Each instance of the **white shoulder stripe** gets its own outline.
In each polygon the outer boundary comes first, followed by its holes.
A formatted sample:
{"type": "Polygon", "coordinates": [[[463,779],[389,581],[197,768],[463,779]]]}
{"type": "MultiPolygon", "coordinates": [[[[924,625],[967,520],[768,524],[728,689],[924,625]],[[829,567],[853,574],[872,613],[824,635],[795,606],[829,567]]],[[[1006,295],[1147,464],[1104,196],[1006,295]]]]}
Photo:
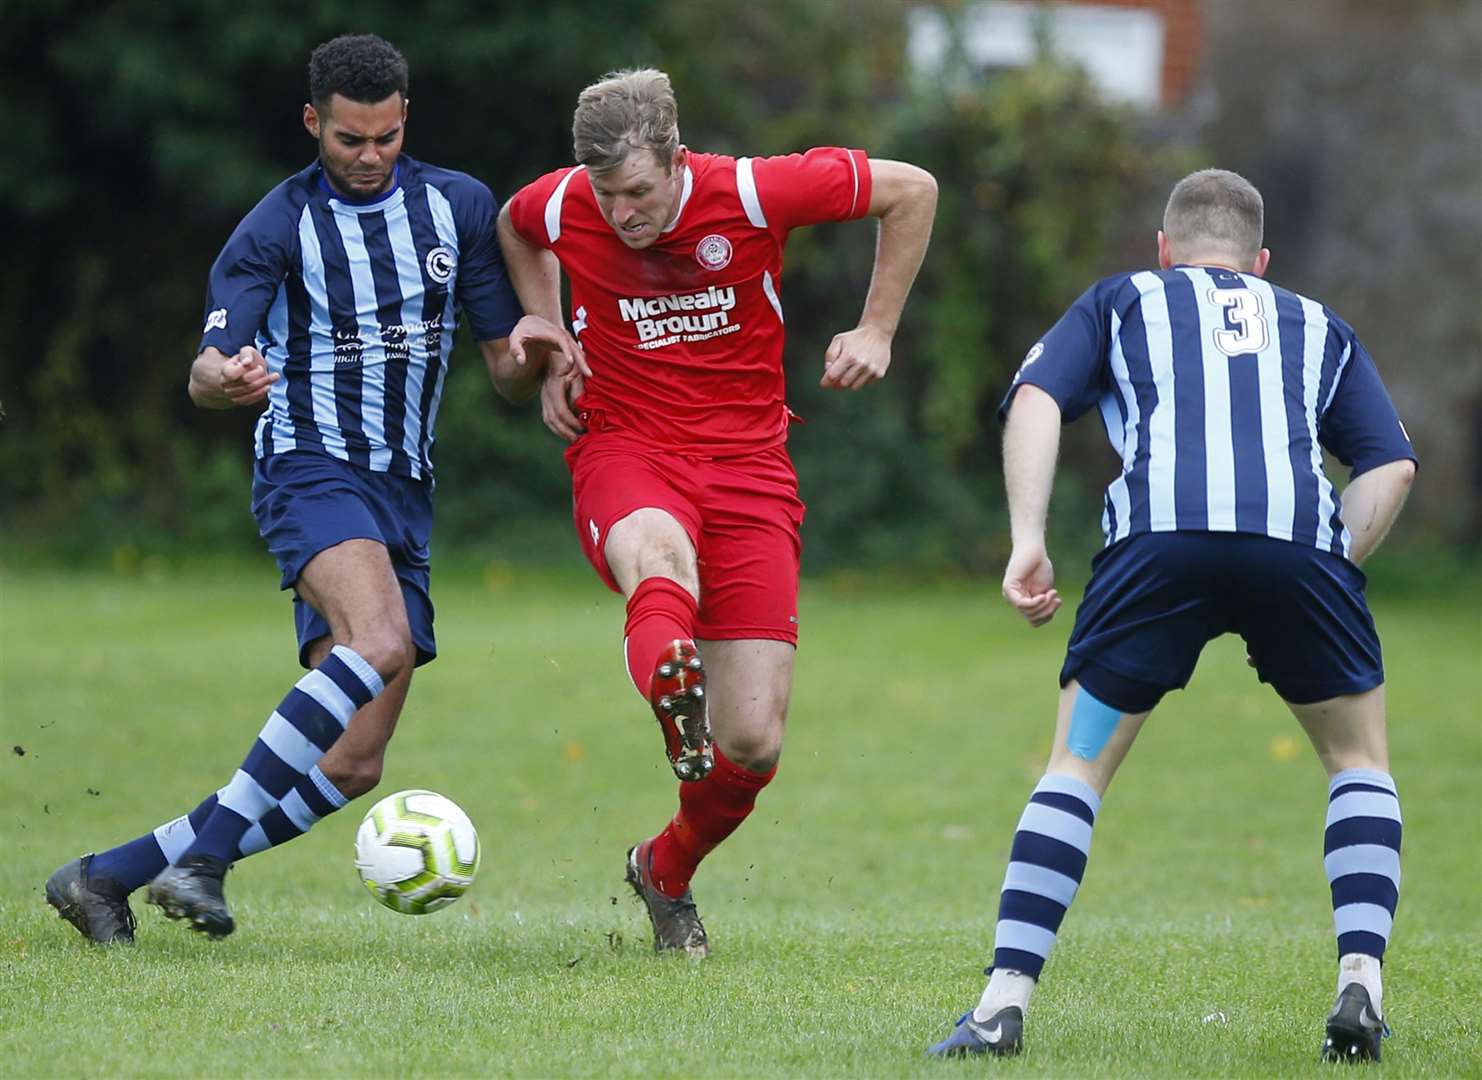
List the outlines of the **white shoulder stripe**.
{"type": "Polygon", "coordinates": [[[1324,415],[1330,407],[1335,396],[1339,384],[1345,372],[1351,356],[1352,343],[1350,340],[1344,347],[1337,364],[1332,382],[1329,388],[1327,397],[1322,406],[1324,415]]]}
{"type": "Polygon", "coordinates": [[[736,173],[738,193],[750,223],[757,228],[767,228],[768,224],[760,204],[753,171],[753,158],[738,158],[736,164],[736,173]]]}
{"type": "Polygon", "coordinates": [[[782,306],[772,277],[769,270],[764,270],[762,281],[763,292],[778,316],[780,322],[785,322],[782,306]]]}
{"type": "Polygon", "coordinates": [[[584,170],[585,166],[578,166],[566,174],[553,191],[545,206],[544,218],[549,241],[554,244],[560,238],[561,226],[561,214],[566,188],[574,176],[584,170]]]}
{"type": "Polygon", "coordinates": [[[846,150],[846,155],[850,163],[853,174],[853,192],[851,198],[850,209],[852,215],[855,212],[859,191],[859,178],[857,162],[856,163],[854,151],[850,150],[846,150]]]}

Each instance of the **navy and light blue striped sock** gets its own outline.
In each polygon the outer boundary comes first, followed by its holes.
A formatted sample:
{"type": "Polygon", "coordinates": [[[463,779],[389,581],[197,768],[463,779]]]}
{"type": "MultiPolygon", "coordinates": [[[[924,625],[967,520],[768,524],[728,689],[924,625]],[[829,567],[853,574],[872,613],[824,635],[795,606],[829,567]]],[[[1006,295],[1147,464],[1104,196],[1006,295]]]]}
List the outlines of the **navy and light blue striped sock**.
{"type": "Polygon", "coordinates": [[[1400,883],[1401,811],[1394,781],[1385,771],[1358,768],[1339,771],[1330,781],[1324,843],[1324,867],[1330,884],[1339,957],[1358,953],[1382,960],[1392,927],[1400,883]]]}
{"type": "Polygon", "coordinates": [[[196,830],[203,826],[216,806],[219,793],[213,793],[187,814],[174,819],[135,839],[95,855],[89,867],[89,877],[110,879],[130,892],[149,882],[171,863],[171,853],[178,857],[195,838],[196,830]]]}
{"type": "Polygon", "coordinates": [[[240,768],[219,795],[218,802],[183,856],[209,855],[229,862],[236,858],[244,835],[296,790],[307,808],[314,797],[300,786],[320,759],[343,732],[352,715],[382,691],[383,680],[369,663],[347,646],[337,644],[320,666],[304,675],[270,717],[240,768]]]}
{"type": "Polygon", "coordinates": [[[347,804],[349,800],[315,765],[281,801],[245,832],[239,843],[239,854],[243,857],[277,846],[304,834],[322,819],[347,804]]]}
{"type": "MultiPolygon", "coordinates": [[[[94,856],[89,868],[90,876],[110,878],[131,892],[147,883],[186,852],[218,803],[219,793],[214,793],[189,813],[164,824],[136,839],[94,856]]],[[[249,828],[238,843],[237,859],[247,857],[302,835],[321,819],[349,802],[316,764],[283,800],[249,828]]]]}
{"type": "Polygon", "coordinates": [[[1014,838],[1001,896],[995,939],[994,969],[1020,972],[1037,980],[1052,948],[1061,922],[1080,885],[1088,856],[1100,798],[1090,786],[1068,775],[1047,774],[1040,780],[1023,812],[1014,838]]]}

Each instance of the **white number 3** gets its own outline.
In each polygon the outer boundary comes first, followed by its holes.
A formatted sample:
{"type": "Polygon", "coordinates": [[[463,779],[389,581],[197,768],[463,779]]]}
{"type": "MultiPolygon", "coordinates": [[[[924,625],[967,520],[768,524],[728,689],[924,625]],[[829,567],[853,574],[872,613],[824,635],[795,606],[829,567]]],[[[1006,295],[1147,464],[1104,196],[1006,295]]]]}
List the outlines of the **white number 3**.
{"type": "Polygon", "coordinates": [[[1228,356],[1238,356],[1261,352],[1268,346],[1270,339],[1269,329],[1259,296],[1250,289],[1238,288],[1234,289],[1214,289],[1209,292],[1210,301],[1223,310],[1226,326],[1213,330],[1213,340],[1216,347],[1228,356]]]}

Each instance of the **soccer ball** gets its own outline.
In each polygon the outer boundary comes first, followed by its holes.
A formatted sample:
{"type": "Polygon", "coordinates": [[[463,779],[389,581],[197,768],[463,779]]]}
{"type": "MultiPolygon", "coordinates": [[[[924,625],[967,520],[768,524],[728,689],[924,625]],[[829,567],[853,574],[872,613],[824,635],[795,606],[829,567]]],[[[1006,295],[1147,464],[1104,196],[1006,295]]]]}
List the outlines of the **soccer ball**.
{"type": "Polygon", "coordinates": [[[424,915],[450,905],[470,887],[479,866],[480,852],[476,830],[465,812],[448,798],[427,790],[405,790],[382,798],[366,813],[355,838],[355,865],[364,883],[379,902],[397,912],[424,915]]]}

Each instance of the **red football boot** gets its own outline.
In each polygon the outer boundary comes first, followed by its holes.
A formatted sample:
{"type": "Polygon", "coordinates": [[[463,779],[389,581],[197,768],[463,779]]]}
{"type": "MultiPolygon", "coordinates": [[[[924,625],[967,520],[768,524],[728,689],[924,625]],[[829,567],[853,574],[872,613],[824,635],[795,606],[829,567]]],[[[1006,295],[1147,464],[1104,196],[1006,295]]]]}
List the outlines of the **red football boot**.
{"type": "Polygon", "coordinates": [[[705,676],[701,658],[692,642],[675,640],[661,653],[650,684],[649,700],[664,737],[666,753],[676,776],[682,781],[698,781],[708,776],[714,766],[714,753],[705,700],[705,676]]]}

